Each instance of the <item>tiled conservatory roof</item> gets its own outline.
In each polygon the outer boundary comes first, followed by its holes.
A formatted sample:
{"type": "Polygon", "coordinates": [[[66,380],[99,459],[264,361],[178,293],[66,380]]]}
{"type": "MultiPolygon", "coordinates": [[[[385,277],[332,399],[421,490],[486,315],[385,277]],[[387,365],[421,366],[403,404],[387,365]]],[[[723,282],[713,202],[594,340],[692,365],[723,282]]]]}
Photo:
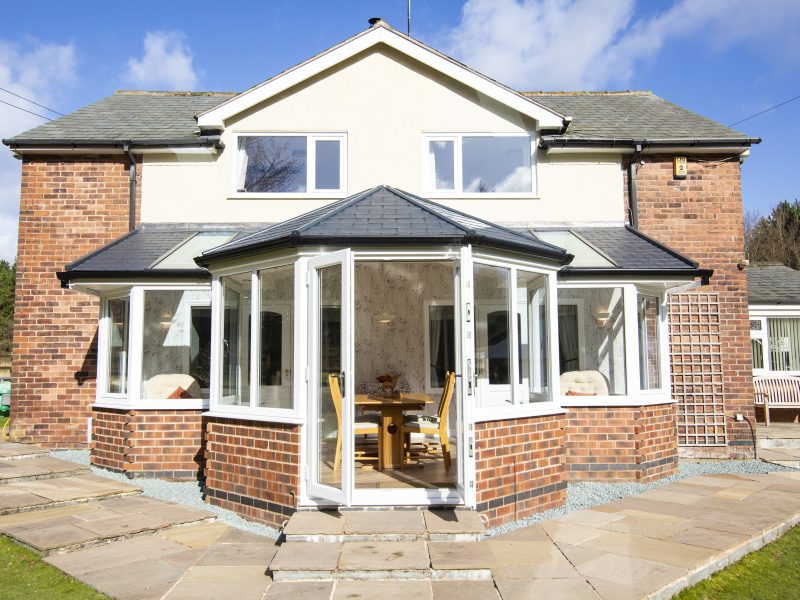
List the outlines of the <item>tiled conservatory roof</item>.
{"type": "Polygon", "coordinates": [[[748,299],[750,304],[800,304],[800,272],[781,264],[776,265],[753,266],[746,269],[748,283],[748,299]]]}
{"type": "Polygon", "coordinates": [[[207,251],[198,258],[198,264],[206,266],[212,261],[282,247],[329,244],[346,246],[460,244],[473,244],[521,252],[567,265],[573,257],[559,247],[520,232],[503,227],[389,186],[378,186],[339,201],[207,251]]]}

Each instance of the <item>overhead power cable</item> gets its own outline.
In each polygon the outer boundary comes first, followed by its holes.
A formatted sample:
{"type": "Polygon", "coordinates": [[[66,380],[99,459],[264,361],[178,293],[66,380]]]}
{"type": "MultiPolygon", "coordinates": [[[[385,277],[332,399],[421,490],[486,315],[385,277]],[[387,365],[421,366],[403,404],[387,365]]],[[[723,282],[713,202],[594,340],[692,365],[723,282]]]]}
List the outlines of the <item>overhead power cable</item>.
{"type": "Polygon", "coordinates": [[[800,99],[800,95],[794,97],[773,106],[752,115],[733,123],[727,126],[731,127],[749,120],[778,108],[784,105],[797,100],[800,99]]]}
{"type": "Polygon", "coordinates": [[[49,121],[54,119],[51,118],[26,109],[10,103],[0,99],[0,103],[4,104],[35,116],[48,120],[49,121]]]}
{"type": "Polygon", "coordinates": [[[30,99],[9,90],[4,88],[0,87],[0,90],[24,100],[39,107],[43,108],[48,111],[56,114],[60,116],[64,116],[64,114],[60,112],[38,103],[30,99]]]}

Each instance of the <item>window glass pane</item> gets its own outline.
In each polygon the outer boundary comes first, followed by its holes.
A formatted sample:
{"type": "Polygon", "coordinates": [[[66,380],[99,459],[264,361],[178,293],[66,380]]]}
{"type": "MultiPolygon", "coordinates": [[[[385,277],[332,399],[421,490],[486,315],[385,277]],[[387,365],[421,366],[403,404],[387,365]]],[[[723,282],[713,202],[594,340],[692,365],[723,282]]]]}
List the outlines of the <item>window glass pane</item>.
{"type": "Polygon", "coordinates": [[[454,141],[440,140],[433,140],[429,142],[429,161],[430,166],[429,171],[433,180],[430,183],[430,188],[438,190],[453,190],[455,186],[455,164],[454,151],[455,145],[454,141]]]}
{"type": "Polygon", "coordinates": [[[558,290],[559,308],[559,357],[562,395],[625,395],[626,389],[625,339],[623,288],[564,289],[558,290]]]}
{"type": "Polygon", "coordinates": [[[640,376],[640,386],[641,390],[660,389],[659,336],[659,301],[658,297],[639,295],[638,300],[638,324],[639,346],[640,376]]]}
{"type": "Polygon", "coordinates": [[[487,406],[512,402],[511,381],[511,349],[509,307],[510,269],[484,265],[475,262],[474,269],[474,283],[476,327],[475,356],[478,384],[478,399],[479,405],[487,406]]]}
{"type": "Polygon", "coordinates": [[[429,375],[430,387],[435,389],[444,388],[445,372],[450,371],[455,371],[454,309],[452,305],[430,305],[429,310],[429,350],[430,356],[429,375]]]}
{"type": "Polygon", "coordinates": [[[768,318],[767,325],[769,339],[770,367],[772,371],[800,371],[800,318],[768,318]]]}
{"type": "Polygon", "coordinates": [[[486,136],[474,137],[464,136],[462,140],[462,178],[463,192],[468,193],[503,192],[532,192],[531,143],[529,137],[496,137],[486,136]]]}
{"type": "Polygon", "coordinates": [[[223,277],[224,295],[222,366],[222,404],[246,406],[250,404],[249,397],[250,346],[249,342],[250,322],[250,281],[249,274],[227,277],[223,277]]]}
{"type": "Polygon", "coordinates": [[[292,264],[271,269],[260,271],[261,289],[261,314],[260,377],[259,407],[265,407],[291,409],[293,405],[292,398],[293,322],[294,279],[294,268],[292,264]]]}
{"type": "Polygon", "coordinates": [[[209,398],[209,367],[210,363],[209,346],[210,323],[209,318],[210,292],[197,290],[155,290],[144,292],[144,309],[142,346],[142,398],[160,400],[209,398]],[[200,308],[205,312],[193,312],[200,308]]]}
{"type": "Polygon", "coordinates": [[[307,136],[244,136],[239,138],[237,184],[237,191],[244,192],[277,193],[298,193],[307,191],[307,136]]]}
{"type": "Polygon", "coordinates": [[[123,298],[107,300],[108,322],[108,357],[107,392],[114,394],[125,394],[127,389],[128,345],[129,321],[129,298],[123,298]]]}
{"type": "Polygon", "coordinates": [[[315,188],[318,190],[337,190],[341,187],[340,180],[340,142],[337,140],[316,140],[315,188]]]}
{"type": "Polygon", "coordinates": [[[763,344],[762,340],[758,339],[751,339],[752,360],[753,368],[756,369],[764,369],[764,361],[763,344]]]}
{"type": "Polygon", "coordinates": [[[518,358],[519,362],[519,383],[523,385],[521,403],[549,401],[549,372],[548,359],[549,353],[547,331],[547,311],[546,276],[518,270],[517,275],[518,338],[519,344],[518,358]]]}

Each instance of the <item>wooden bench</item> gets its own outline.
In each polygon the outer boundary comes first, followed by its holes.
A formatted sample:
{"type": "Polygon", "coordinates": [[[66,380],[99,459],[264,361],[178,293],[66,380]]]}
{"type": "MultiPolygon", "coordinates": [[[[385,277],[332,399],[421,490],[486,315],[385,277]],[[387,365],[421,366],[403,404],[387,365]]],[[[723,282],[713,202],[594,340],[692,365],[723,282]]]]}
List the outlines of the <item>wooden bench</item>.
{"type": "Polygon", "coordinates": [[[754,377],[754,400],[756,405],[763,405],[766,425],[770,426],[769,408],[800,408],[800,377],[784,374],[774,373],[772,374],[754,377]]]}

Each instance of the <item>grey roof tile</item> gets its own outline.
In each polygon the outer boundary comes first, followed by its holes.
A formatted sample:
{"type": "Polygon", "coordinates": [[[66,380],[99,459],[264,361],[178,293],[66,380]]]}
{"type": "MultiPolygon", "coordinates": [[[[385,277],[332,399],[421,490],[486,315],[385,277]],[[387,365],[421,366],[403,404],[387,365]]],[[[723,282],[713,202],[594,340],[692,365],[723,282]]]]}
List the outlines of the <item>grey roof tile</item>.
{"type": "Polygon", "coordinates": [[[668,249],[628,227],[582,227],[569,229],[575,234],[605,255],[621,269],[691,269],[696,267],[695,263],[674,251],[668,249]]]}
{"type": "Polygon", "coordinates": [[[563,137],[569,139],[646,139],[651,140],[680,138],[691,139],[739,139],[749,137],[742,133],[670,102],[650,92],[644,91],[622,92],[523,92],[524,95],[550,108],[573,118],[563,137]]]}
{"type": "Polygon", "coordinates": [[[763,266],[751,266],[746,270],[748,282],[748,299],[750,304],[800,304],[800,272],[783,265],[765,265],[763,266]]]}

